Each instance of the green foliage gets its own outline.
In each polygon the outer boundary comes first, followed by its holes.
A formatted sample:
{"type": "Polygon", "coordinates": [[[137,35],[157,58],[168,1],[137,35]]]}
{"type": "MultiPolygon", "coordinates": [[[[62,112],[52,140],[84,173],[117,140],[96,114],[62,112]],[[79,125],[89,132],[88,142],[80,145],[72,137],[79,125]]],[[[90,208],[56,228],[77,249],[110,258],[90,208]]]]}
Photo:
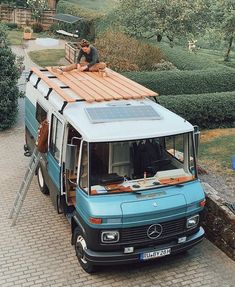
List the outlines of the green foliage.
{"type": "Polygon", "coordinates": [[[210,17],[210,13],[208,13],[209,5],[208,1],[194,0],[171,0],[173,1],[165,0],[119,0],[120,6],[117,15],[126,32],[135,37],[149,37],[155,35],[165,35],[172,41],[174,37],[181,37],[186,33],[195,33],[205,28],[209,17],[210,17]]]}
{"type": "MultiPolygon", "coordinates": [[[[157,46],[161,49],[167,60],[173,63],[178,69],[183,70],[204,70],[214,68],[219,68],[223,67],[222,65],[217,63],[215,59],[210,57],[199,50],[196,54],[192,53],[191,53],[187,50],[187,46],[183,47],[178,46],[174,46],[172,49],[168,44],[162,43],[161,44],[157,44],[157,46]]],[[[218,60],[219,56],[215,58],[218,60]]],[[[222,59],[222,54],[221,56],[221,61],[222,59]]]]}
{"type": "Polygon", "coordinates": [[[103,15],[103,13],[94,11],[94,10],[83,8],[82,6],[75,4],[70,3],[67,1],[62,1],[59,1],[57,5],[56,12],[59,13],[69,14],[86,19],[88,21],[93,21],[97,19],[103,15]]]}
{"type": "Polygon", "coordinates": [[[233,42],[234,42],[235,36],[235,4],[234,0],[222,0],[218,1],[213,1],[212,4],[212,12],[213,18],[212,27],[223,35],[224,40],[227,42],[227,51],[226,51],[224,60],[227,61],[230,59],[230,54],[233,42]]]}
{"type": "Polygon", "coordinates": [[[202,128],[232,127],[233,127],[235,123],[235,91],[231,92],[215,93],[204,94],[184,95],[161,96],[158,98],[159,103],[174,112],[178,114],[193,124],[201,127],[202,128]]]}
{"type": "Polygon", "coordinates": [[[118,1],[114,0],[69,0],[70,3],[76,4],[87,9],[101,11],[106,11],[104,12],[111,10],[116,3],[118,1]]]}
{"type": "Polygon", "coordinates": [[[29,8],[30,8],[32,12],[32,17],[37,21],[35,22],[40,22],[42,21],[43,13],[48,7],[47,0],[27,0],[27,4],[29,8]]]}
{"type": "Polygon", "coordinates": [[[42,24],[38,23],[34,23],[32,26],[32,29],[34,33],[39,33],[43,31],[43,27],[42,24]]]}
{"type": "Polygon", "coordinates": [[[5,23],[5,24],[10,30],[17,29],[17,24],[15,23],[5,23]]]}
{"type": "Polygon", "coordinates": [[[126,76],[155,91],[162,95],[166,95],[193,94],[197,94],[218,92],[229,91],[233,91],[235,86],[235,70],[231,68],[221,68],[219,69],[213,69],[197,71],[183,71],[175,70],[171,71],[149,72],[132,72],[124,73],[126,76]]]}
{"type": "Polygon", "coordinates": [[[99,51],[100,56],[101,60],[107,62],[109,67],[116,71],[129,71],[148,70],[152,70],[156,68],[155,66],[159,63],[162,58],[162,55],[160,49],[150,44],[142,42],[130,37],[119,31],[112,30],[108,30],[105,34],[100,34],[96,40],[95,44],[99,51]]]}
{"type": "Polygon", "coordinates": [[[84,8],[79,5],[68,3],[70,2],[63,1],[59,1],[58,5],[57,6],[57,13],[62,13],[69,14],[82,18],[82,19],[74,24],[63,23],[59,22],[57,27],[59,27],[59,29],[63,29],[74,34],[77,30],[79,38],[85,38],[89,40],[93,40],[95,36],[95,23],[103,14],[100,12],[96,12],[96,11],[84,8]]]}
{"type": "Polygon", "coordinates": [[[19,70],[15,64],[15,57],[10,48],[7,40],[5,27],[2,25],[0,25],[0,72],[1,70],[0,77],[0,130],[2,130],[11,127],[15,123],[17,115],[17,110],[18,104],[17,100],[20,94],[17,85],[17,81],[19,77],[19,70]]]}
{"type": "Polygon", "coordinates": [[[26,0],[0,0],[0,4],[6,4],[12,7],[26,7],[27,3],[26,4],[26,0]]]}

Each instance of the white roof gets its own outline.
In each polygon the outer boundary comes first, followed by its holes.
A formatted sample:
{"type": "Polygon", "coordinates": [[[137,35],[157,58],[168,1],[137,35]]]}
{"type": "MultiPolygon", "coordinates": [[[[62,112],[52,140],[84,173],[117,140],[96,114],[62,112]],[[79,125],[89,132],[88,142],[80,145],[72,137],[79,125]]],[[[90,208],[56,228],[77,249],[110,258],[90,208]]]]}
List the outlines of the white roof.
{"type": "MultiPolygon", "coordinates": [[[[151,100],[147,98],[140,98],[142,99],[115,100],[89,103],[89,102],[82,100],[78,102],[68,102],[63,111],[63,116],[67,122],[68,122],[75,127],[86,141],[91,142],[123,141],[128,140],[143,139],[163,136],[183,133],[193,131],[193,126],[188,122],[179,116],[151,100]],[[128,116],[126,119],[119,121],[109,121],[95,123],[91,121],[85,108],[106,108],[115,106],[117,107],[128,106],[128,107],[147,106],[151,107],[160,115],[160,119],[128,119],[128,116]]],[[[53,110],[60,111],[65,101],[57,92],[53,87],[48,99],[48,104],[53,110]]],[[[49,84],[42,80],[37,84],[37,89],[43,98],[48,94],[49,88],[49,84]]],[[[75,97],[73,89],[66,88],[62,90],[69,97],[75,97]]],[[[37,82],[38,76],[33,73],[30,78],[31,85],[33,85],[37,82]]],[[[55,85],[63,86],[63,82],[53,77],[54,86],[55,85]]]]}
{"type": "MultiPolygon", "coordinates": [[[[135,139],[143,139],[163,136],[188,132],[194,130],[191,124],[170,111],[148,99],[142,100],[128,100],[128,103],[132,105],[137,105],[142,104],[151,105],[162,118],[153,120],[130,120],[114,121],[98,123],[92,123],[88,117],[86,110],[86,107],[107,107],[107,103],[104,102],[100,103],[93,103],[81,102],[68,104],[63,113],[64,117],[76,128],[77,128],[85,140],[89,142],[117,141],[121,141],[135,139]]],[[[124,101],[112,102],[118,105],[122,102],[127,102],[125,99],[124,101]]]]}

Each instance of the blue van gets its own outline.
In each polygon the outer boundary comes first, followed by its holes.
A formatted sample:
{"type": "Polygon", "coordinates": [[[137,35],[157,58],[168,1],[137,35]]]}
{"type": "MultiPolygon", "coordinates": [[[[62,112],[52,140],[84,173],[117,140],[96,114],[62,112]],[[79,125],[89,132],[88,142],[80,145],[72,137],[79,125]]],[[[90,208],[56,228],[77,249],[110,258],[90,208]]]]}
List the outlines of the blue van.
{"type": "Polygon", "coordinates": [[[204,231],[200,224],[200,215],[205,204],[205,195],[197,173],[197,162],[198,130],[185,120],[157,103],[157,94],[111,70],[107,69],[105,77],[98,73],[72,71],[57,75],[49,68],[42,70],[32,68],[26,90],[25,126],[26,136],[26,146],[29,151],[34,148],[40,123],[46,119],[49,124],[48,148],[41,158],[37,171],[38,183],[42,193],[49,194],[58,213],[65,213],[71,225],[72,240],[79,263],[86,272],[91,273],[95,271],[96,266],[137,262],[142,262],[185,251],[201,241],[204,236],[204,231]]]}

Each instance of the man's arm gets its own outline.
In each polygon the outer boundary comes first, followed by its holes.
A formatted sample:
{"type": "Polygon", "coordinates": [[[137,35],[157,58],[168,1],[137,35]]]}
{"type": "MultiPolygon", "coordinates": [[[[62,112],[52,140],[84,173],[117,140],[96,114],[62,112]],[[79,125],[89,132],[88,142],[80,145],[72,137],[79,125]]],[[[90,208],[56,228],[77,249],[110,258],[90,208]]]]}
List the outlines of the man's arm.
{"type": "Polygon", "coordinates": [[[77,64],[79,64],[81,59],[83,55],[83,52],[81,48],[80,50],[77,58],[77,62],[76,60],[77,64]]]}

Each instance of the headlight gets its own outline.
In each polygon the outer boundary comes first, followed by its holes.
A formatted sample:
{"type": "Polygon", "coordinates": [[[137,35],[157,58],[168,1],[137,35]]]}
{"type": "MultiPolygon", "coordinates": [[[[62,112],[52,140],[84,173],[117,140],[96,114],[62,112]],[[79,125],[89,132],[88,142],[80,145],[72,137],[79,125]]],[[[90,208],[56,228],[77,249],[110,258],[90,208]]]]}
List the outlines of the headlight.
{"type": "Polygon", "coordinates": [[[104,243],[114,243],[119,241],[119,231],[102,231],[101,234],[101,242],[104,243]]]}
{"type": "Polygon", "coordinates": [[[199,222],[199,216],[198,214],[193,216],[188,218],[187,221],[187,225],[186,223],[187,228],[192,228],[197,226],[199,222]]]}

